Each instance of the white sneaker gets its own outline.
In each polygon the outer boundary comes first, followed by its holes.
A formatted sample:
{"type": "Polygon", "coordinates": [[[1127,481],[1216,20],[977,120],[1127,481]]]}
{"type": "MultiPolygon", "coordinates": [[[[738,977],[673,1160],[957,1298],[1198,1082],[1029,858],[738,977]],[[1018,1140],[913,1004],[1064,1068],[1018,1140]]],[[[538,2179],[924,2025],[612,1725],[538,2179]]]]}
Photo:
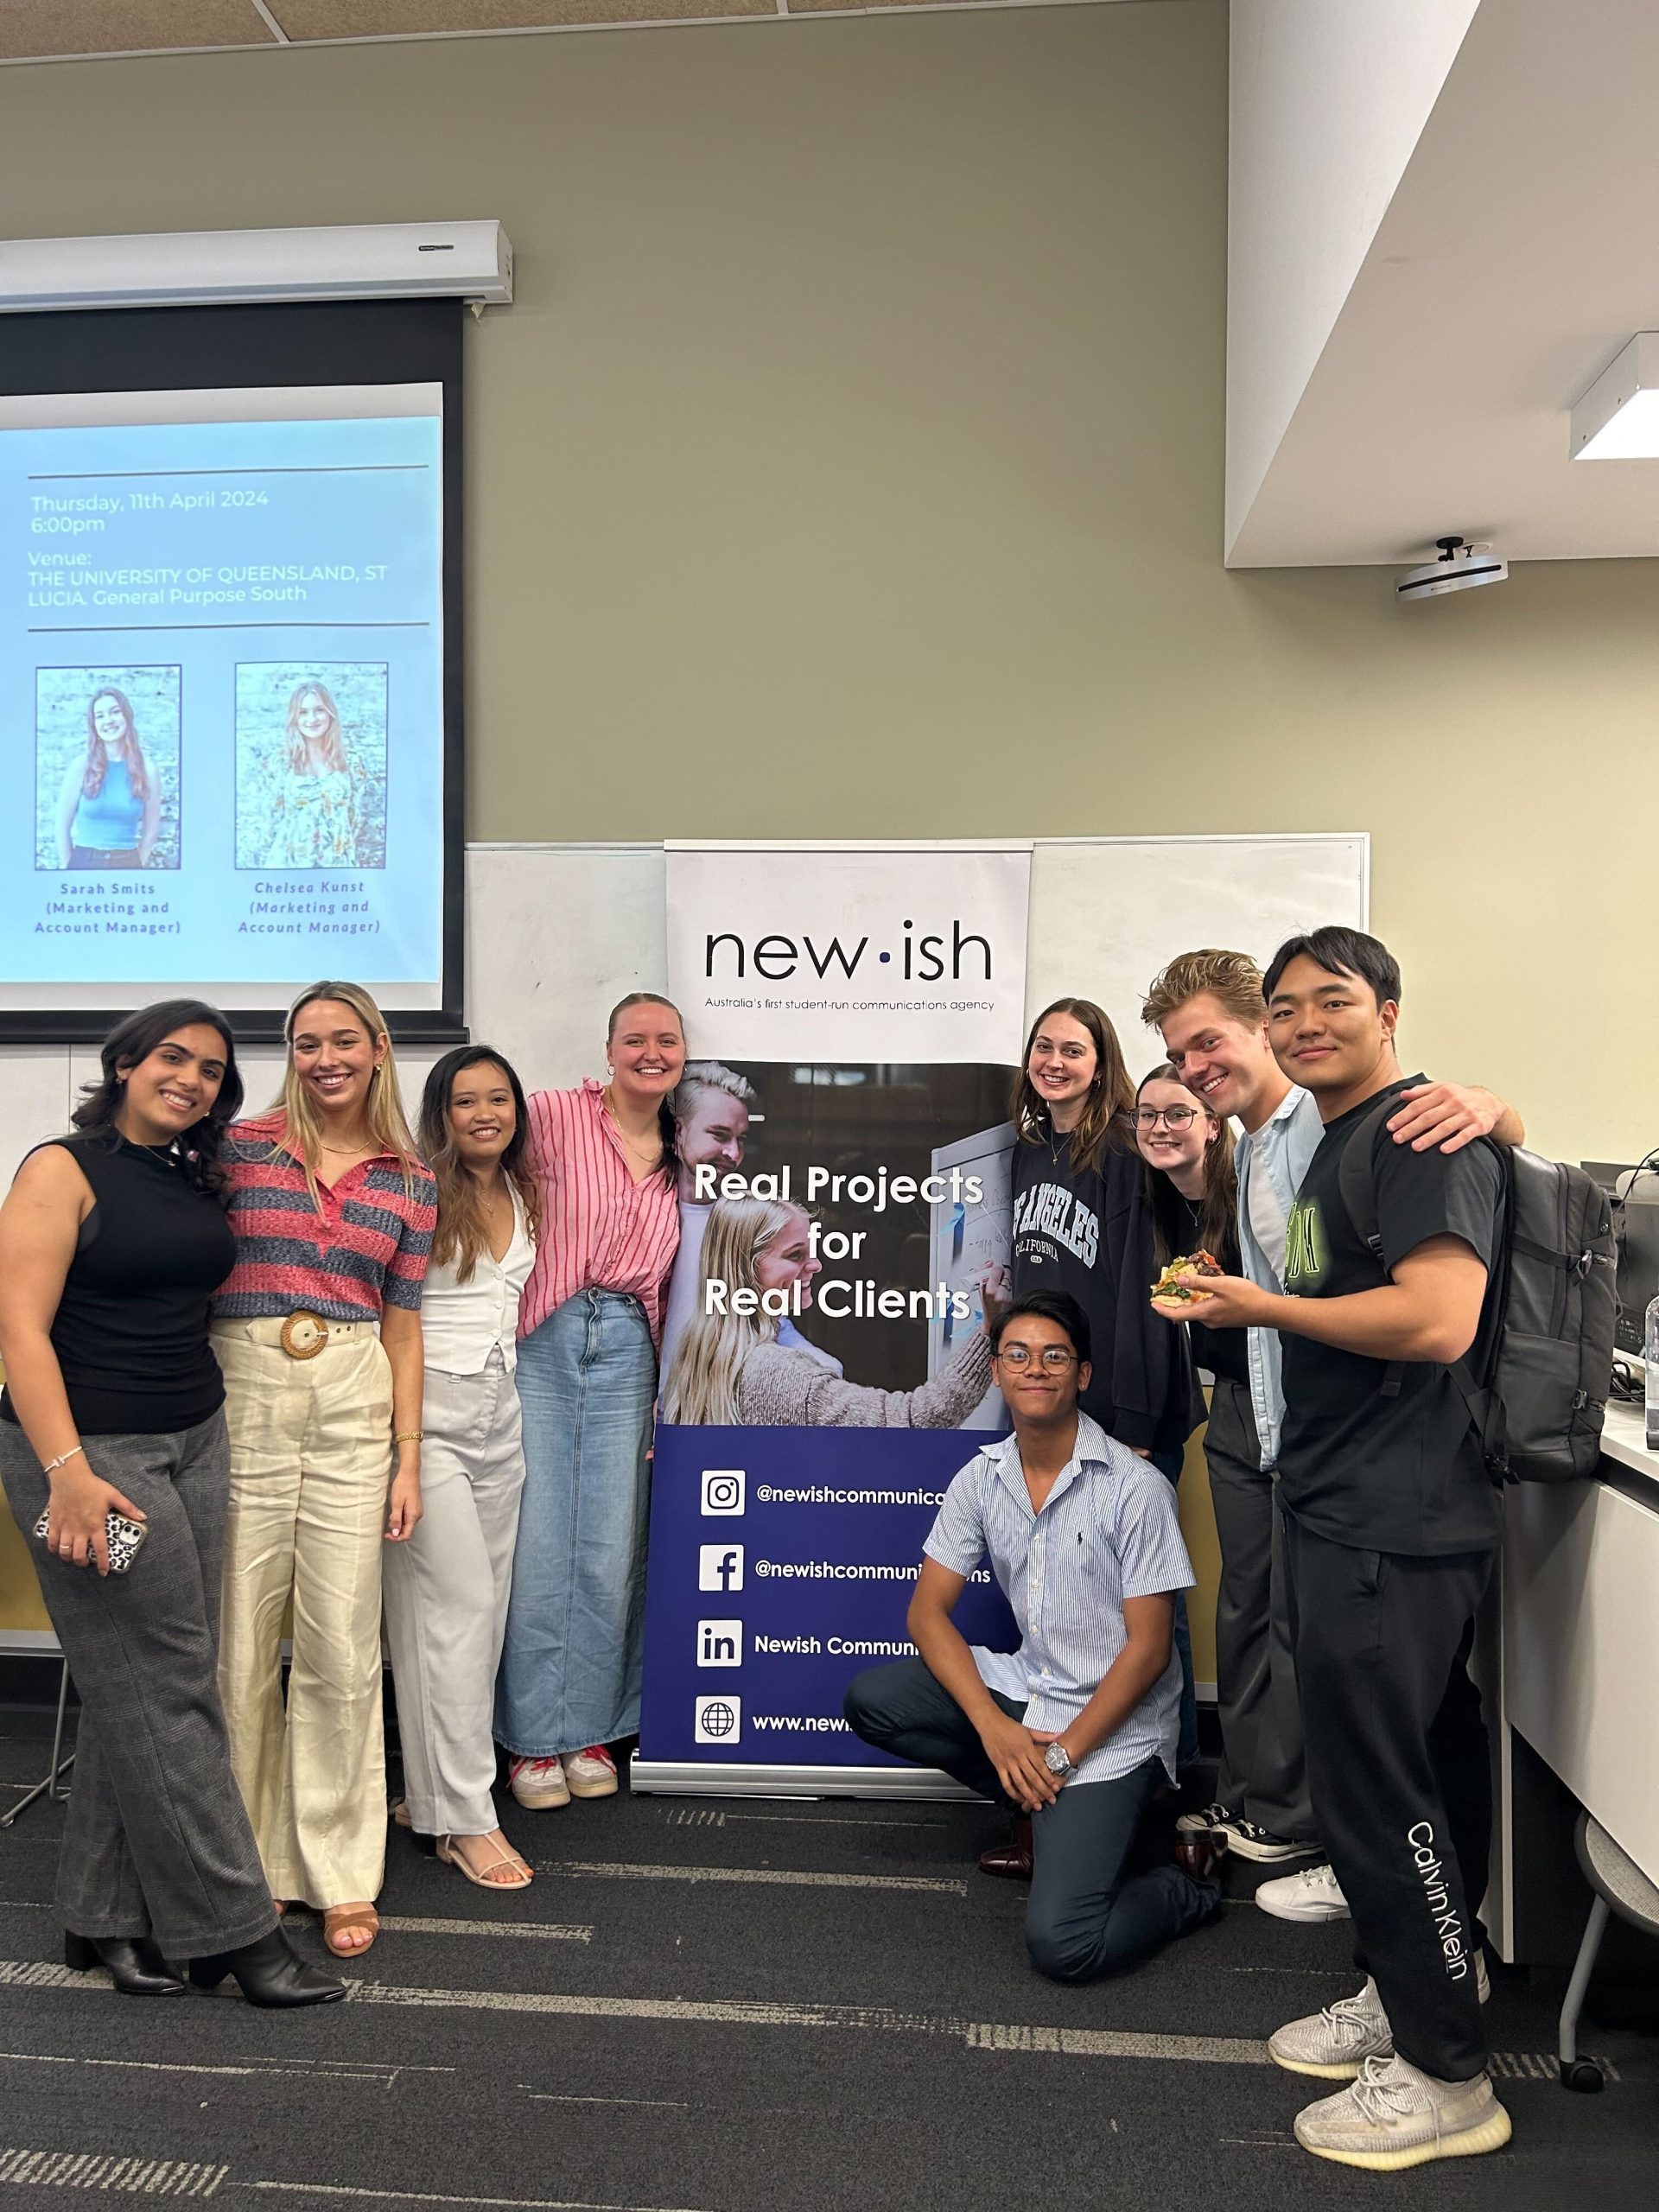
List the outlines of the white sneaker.
{"type": "Polygon", "coordinates": [[[1297,2116],[1294,2131],[1301,2147],[1323,2158],[1372,2171],[1398,2170],[1446,2158],[1475,2155],[1497,2150],[1510,2139],[1511,2124],[1484,2071],[1466,2082],[1448,2082],[1427,2075],[1398,2056],[1370,2056],[1364,2060],[1357,2080],[1348,2088],[1311,2106],[1297,2116]]]}
{"type": "Polygon", "coordinates": [[[616,1767],[608,1749],[594,1745],[578,1753],[567,1756],[563,1765],[570,1795],[582,1798],[598,1798],[615,1794],[619,1786],[616,1767]]]}
{"type": "Polygon", "coordinates": [[[1263,1910],[1274,1917],[1294,1922],[1315,1923],[1349,1918],[1349,1908],[1333,1870],[1328,1861],[1260,1885],[1255,1893],[1255,1903],[1263,1910]]]}
{"type": "Polygon", "coordinates": [[[510,1788],[517,1802],[528,1809],[547,1809],[568,1805],[571,1793],[560,1758],[519,1758],[512,1760],[510,1769],[510,1788]]]}
{"type": "MultiPolygon", "coordinates": [[[[1391,2027],[1373,1980],[1370,1977],[1357,1997],[1342,1999],[1317,2014],[1289,2023],[1268,2039],[1268,2056],[1284,2069],[1330,2080],[1356,2077],[1369,2059],[1393,2055],[1391,2027]]],[[[1484,2005],[1491,1992],[1484,1956],[1476,1952],[1476,1985],[1478,2001],[1484,2005]]]]}
{"type": "Polygon", "coordinates": [[[1361,1992],[1324,2008],[1319,2014],[1295,2020],[1277,2031],[1268,2041],[1268,2055],[1286,2071],[1342,2081],[1357,2076],[1367,2058],[1392,2056],[1392,2031],[1373,1980],[1369,1978],[1361,1992]]]}

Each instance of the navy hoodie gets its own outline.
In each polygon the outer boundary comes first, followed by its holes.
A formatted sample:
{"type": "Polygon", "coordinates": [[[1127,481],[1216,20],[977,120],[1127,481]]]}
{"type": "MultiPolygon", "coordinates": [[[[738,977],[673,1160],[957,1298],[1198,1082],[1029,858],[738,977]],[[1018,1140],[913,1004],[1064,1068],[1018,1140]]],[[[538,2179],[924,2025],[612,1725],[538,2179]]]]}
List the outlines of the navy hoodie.
{"type": "Polygon", "coordinates": [[[1179,1452],[1204,1415],[1185,1332],[1152,1312],[1148,1293],[1159,1272],[1143,1164],[1127,1124],[1108,1136],[1098,1169],[1074,1169],[1069,1137],[1041,1128],[1035,1141],[1020,1141],[1014,1147],[1012,1272],[1014,1294],[1059,1290],[1074,1296],[1088,1317],[1092,1344],[1092,1376],[1079,1402],[1110,1436],[1132,1447],[1179,1452]]]}

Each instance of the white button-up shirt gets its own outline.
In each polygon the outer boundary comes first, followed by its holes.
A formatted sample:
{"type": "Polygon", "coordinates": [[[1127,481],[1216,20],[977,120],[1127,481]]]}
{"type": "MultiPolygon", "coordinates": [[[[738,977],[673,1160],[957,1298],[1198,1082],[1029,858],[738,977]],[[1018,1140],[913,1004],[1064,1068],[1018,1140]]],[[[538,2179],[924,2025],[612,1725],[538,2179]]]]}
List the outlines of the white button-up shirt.
{"type": "MultiPolygon", "coordinates": [[[[976,1665],[986,1687],[1026,1706],[1025,1722],[1033,1728],[1062,1732],[1081,1712],[1127,1644],[1124,1600],[1185,1590],[1195,1580],[1179,1526],[1174,1487],[1158,1470],[1105,1434],[1088,1415],[1080,1414],[1075,1450],[1037,1513],[1033,1513],[1014,1436],[986,1446],[952,1479],[924,1549],[950,1572],[969,1576],[987,1556],[1013,1611],[1022,1640],[1014,1654],[972,1647],[976,1665]]],[[[1115,1732],[1083,1759],[1066,1786],[1122,1777],[1157,1757],[1173,1780],[1181,1686],[1180,1662],[1173,1649],[1161,1677],[1115,1732]]]]}
{"type": "Polygon", "coordinates": [[[482,1373],[493,1351],[499,1351],[508,1373],[516,1366],[516,1333],[521,1296],[534,1261],[535,1248],[528,1235],[522,1201],[513,1190],[514,1230],[503,1259],[496,1261],[486,1249],[479,1255],[469,1281],[459,1282],[454,1262],[429,1267],[425,1279],[421,1311],[424,1365],[452,1375],[482,1373]]]}

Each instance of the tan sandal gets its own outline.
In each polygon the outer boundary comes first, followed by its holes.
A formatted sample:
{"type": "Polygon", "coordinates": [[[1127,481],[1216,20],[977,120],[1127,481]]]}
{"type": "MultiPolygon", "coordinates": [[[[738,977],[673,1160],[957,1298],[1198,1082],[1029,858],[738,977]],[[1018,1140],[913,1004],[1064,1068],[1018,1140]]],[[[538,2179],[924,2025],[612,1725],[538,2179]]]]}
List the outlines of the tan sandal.
{"type": "Polygon", "coordinates": [[[343,1959],[352,1959],[363,1955],[371,1946],[380,1930],[378,1914],[372,1905],[328,1907],[324,1913],[323,1931],[325,1945],[332,1955],[343,1959]],[[370,1929],[369,1942],[359,1945],[341,1947],[334,1939],[338,1935],[359,1927],[370,1929]]]}
{"type": "Polygon", "coordinates": [[[493,1891],[521,1891],[529,1886],[533,1878],[532,1869],[511,1847],[476,1871],[461,1853],[452,1848],[454,1840],[453,1835],[442,1835],[436,1840],[436,1855],[442,1863],[455,1867],[474,1885],[493,1891]],[[496,1868],[513,1867],[520,1878],[498,1881],[488,1878],[496,1868]]]}

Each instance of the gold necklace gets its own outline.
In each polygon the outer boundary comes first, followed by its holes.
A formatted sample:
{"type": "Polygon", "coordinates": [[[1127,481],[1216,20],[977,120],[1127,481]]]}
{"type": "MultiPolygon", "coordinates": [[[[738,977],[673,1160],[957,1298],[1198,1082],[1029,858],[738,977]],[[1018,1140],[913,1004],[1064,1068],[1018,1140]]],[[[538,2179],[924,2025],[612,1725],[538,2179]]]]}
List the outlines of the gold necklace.
{"type": "Polygon", "coordinates": [[[626,1149],[639,1160],[660,1160],[663,1149],[660,1133],[654,1148],[639,1146],[632,1141],[617,1116],[610,1087],[607,1085],[601,1092],[602,1102],[610,1116],[618,1137],[626,1149]]]}

